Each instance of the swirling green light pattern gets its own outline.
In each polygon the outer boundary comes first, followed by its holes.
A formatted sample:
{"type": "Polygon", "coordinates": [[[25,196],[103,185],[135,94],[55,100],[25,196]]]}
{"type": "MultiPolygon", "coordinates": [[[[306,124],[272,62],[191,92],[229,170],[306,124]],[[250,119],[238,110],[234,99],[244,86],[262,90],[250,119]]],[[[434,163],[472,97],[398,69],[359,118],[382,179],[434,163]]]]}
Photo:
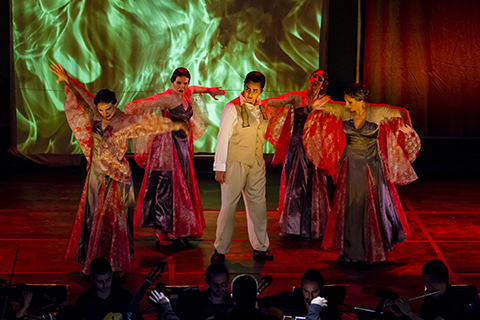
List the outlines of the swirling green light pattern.
{"type": "MultiPolygon", "coordinates": [[[[210,125],[206,133],[195,144],[196,152],[213,153],[222,107],[242,91],[244,77],[249,71],[258,70],[266,74],[267,82],[262,98],[305,88],[308,76],[318,65],[318,55],[322,2],[318,0],[155,0],[124,1],[120,0],[25,0],[12,2],[14,61],[17,116],[17,149],[24,154],[77,154],[81,151],[67,123],[63,110],[64,88],[55,82],[55,76],[47,69],[51,62],[61,63],[71,76],[83,83],[93,94],[105,87],[115,91],[119,99],[119,105],[163,91],[170,87],[169,77],[175,68],[181,66],[188,68],[192,75],[191,84],[206,86],[222,86],[228,93],[217,102],[206,96],[210,118],[210,125]]],[[[273,147],[269,146],[266,151],[271,152],[273,147]]]]}

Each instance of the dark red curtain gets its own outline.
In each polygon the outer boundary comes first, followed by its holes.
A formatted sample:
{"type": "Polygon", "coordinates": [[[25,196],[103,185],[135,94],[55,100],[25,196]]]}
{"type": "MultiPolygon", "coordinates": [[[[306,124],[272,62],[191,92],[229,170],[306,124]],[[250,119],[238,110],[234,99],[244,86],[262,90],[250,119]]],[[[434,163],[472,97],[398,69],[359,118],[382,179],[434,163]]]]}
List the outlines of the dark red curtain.
{"type": "Polygon", "coordinates": [[[410,110],[414,127],[420,135],[438,137],[480,137],[480,0],[458,0],[454,1],[436,0],[366,0],[365,15],[364,60],[364,83],[370,90],[370,102],[381,102],[404,107],[410,110]]]}

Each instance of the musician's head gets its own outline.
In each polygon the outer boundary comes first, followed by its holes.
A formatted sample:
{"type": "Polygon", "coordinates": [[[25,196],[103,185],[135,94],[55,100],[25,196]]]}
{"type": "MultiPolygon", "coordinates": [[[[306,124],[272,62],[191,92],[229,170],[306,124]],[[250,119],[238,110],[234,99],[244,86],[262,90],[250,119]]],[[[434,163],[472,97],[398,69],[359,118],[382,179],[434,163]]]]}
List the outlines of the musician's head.
{"type": "Polygon", "coordinates": [[[225,294],[227,290],[229,275],[227,268],[222,264],[211,264],[207,269],[205,275],[205,279],[209,286],[210,290],[210,294],[215,298],[222,298],[225,294]]]}
{"type": "Polygon", "coordinates": [[[233,302],[237,308],[250,308],[255,307],[256,302],[258,297],[258,285],[256,280],[253,276],[245,274],[241,274],[234,278],[231,285],[232,291],[232,298],[233,302]]]}
{"type": "Polygon", "coordinates": [[[113,276],[112,268],[110,263],[107,259],[101,258],[97,258],[92,261],[90,265],[90,274],[96,290],[98,296],[104,295],[109,296],[112,284],[113,276]]]}
{"type": "Polygon", "coordinates": [[[449,282],[448,275],[448,270],[445,264],[440,260],[435,259],[428,262],[423,266],[422,270],[422,274],[426,289],[426,293],[434,292],[439,290],[439,293],[434,295],[434,297],[440,296],[444,293],[447,288],[449,282]]]}
{"type": "Polygon", "coordinates": [[[310,305],[312,300],[320,295],[324,284],[324,280],[322,275],[319,270],[315,269],[309,269],[303,274],[301,282],[301,286],[304,299],[307,305],[310,305]]]}

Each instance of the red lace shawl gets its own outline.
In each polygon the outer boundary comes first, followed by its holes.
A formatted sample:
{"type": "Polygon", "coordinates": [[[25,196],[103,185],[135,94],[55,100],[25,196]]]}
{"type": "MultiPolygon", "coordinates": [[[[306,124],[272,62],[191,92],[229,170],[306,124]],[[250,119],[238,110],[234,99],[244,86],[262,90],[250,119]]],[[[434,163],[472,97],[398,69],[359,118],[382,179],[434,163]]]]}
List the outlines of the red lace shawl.
{"type": "Polygon", "coordinates": [[[293,128],[293,115],[295,108],[304,107],[308,104],[307,90],[302,91],[293,91],[277,97],[265,99],[262,101],[268,106],[269,114],[269,120],[268,127],[264,138],[275,146],[275,152],[272,160],[272,164],[284,163],[293,128]]]}
{"type": "MultiPolygon", "coordinates": [[[[205,131],[209,122],[206,104],[201,94],[193,94],[193,87],[189,87],[185,93],[183,102],[178,98],[171,88],[150,97],[130,102],[125,105],[125,111],[130,114],[147,115],[157,114],[169,118],[169,109],[174,108],[181,104],[191,103],[193,110],[193,115],[190,121],[190,132],[188,136],[190,157],[193,157],[193,142],[201,137],[205,131]]],[[[167,133],[136,139],[134,141],[135,161],[142,167],[146,169],[166,171],[172,171],[173,167],[173,147],[171,133],[167,133]]]]}
{"type": "MultiPolygon", "coordinates": [[[[377,140],[378,146],[378,152],[381,159],[387,181],[394,184],[408,184],[418,178],[411,165],[418,155],[421,144],[419,137],[413,129],[411,133],[406,134],[400,130],[406,123],[411,125],[410,118],[407,110],[399,107],[392,107],[381,104],[377,105],[370,104],[372,108],[367,121],[374,122],[380,126],[377,140]]],[[[303,144],[308,157],[317,167],[326,169],[336,182],[340,163],[346,143],[342,121],[351,118],[351,114],[343,103],[327,103],[324,111],[312,111],[307,120],[304,130],[303,144]]]]}
{"type": "MultiPolygon", "coordinates": [[[[99,156],[100,164],[104,172],[115,180],[125,183],[130,183],[130,168],[127,161],[124,157],[128,147],[127,139],[148,135],[166,132],[171,130],[173,125],[170,120],[153,115],[148,116],[144,115],[128,115],[117,109],[113,119],[110,123],[110,127],[103,137],[99,152],[99,156]]],[[[94,120],[101,119],[93,102],[94,95],[73,79],[69,78],[65,85],[65,92],[66,96],[64,104],[65,113],[70,126],[88,162],[87,170],[89,169],[91,157],[91,132],[94,120]]]]}

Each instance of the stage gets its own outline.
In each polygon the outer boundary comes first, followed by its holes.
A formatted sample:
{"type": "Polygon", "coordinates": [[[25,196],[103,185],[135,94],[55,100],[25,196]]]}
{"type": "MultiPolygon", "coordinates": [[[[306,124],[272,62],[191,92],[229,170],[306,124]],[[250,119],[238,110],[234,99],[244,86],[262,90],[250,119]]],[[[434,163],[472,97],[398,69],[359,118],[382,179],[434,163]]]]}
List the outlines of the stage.
{"type": "MultiPolygon", "coordinates": [[[[480,190],[480,181],[464,179],[421,179],[409,185],[398,187],[412,232],[411,239],[394,247],[386,262],[371,265],[337,263],[337,255],[320,249],[321,240],[314,240],[279,236],[277,229],[278,214],[276,210],[281,168],[270,166],[267,170],[267,200],[269,225],[270,249],[275,256],[274,262],[259,263],[254,261],[246,230],[246,221],[242,203],[238,208],[233,243],[230,253],[226,257],[226,265],[231,273],[230,281],[236,274],[249,273],[259,278],[266,274],[272,275],[274,282],[262,295],[274,294],[300,284],[301,275],[309,268],[319,268],[327,284],[346,285],[345,304],[350,307],[375,308],[379,300],[374,296],[377,289],[393,291],[408,298],[423,294],[422,265],[432,259],[442,259],[450,270],[451,284],[480,284],[480,209],[477,201],[480,190]]],[[[48,168],[37,165],[21,166],[11,166],[2,167],[0,185],[0,223],[2,227],[0,238],[0,278],[9,281],[16,250],[20,248],[13,283],[68,285],[67,303],[73,304],[80,293],[91,287],[91,283],[81,272],[81,265],[64,258],[85,177],[84,168],[48,168]]],[[[167,285],[198,285],[205,289],[204,273],[214,249],[216,219],[220,205],[220,189],[209,170],[198,170],[198,180],[207,224],[203,238],[191,241],[188,250],[177,251],[174,247],[162,246],[155,241],[152,230],[135,228],[135,256],[133,267],[120,282],[134,294],[142,283],[151,267],[159,260],[166,260],[168,265],[160,280],[167,285]]],[[[135,190],[138,194],[142,175],[141,170],[137,168],[134,172],[135,190]]],[[[413,303],[413,310],[419,310],[421,299],[413,303]]],[[[147,306],[145,297],[140,305],[144,310],[147,306]]],[[[342,306],[344,312],[352,314],[348,307],[342,306]]]]}

